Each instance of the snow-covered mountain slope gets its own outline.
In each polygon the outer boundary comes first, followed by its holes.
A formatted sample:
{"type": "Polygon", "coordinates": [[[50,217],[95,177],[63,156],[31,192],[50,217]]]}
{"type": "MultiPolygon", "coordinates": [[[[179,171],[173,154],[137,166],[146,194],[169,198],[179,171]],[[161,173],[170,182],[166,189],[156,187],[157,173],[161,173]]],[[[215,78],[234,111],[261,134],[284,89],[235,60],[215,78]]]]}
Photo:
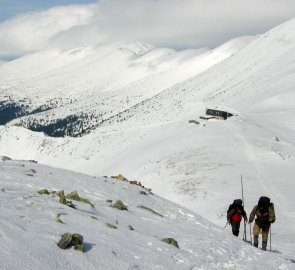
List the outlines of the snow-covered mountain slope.
{"type": "Polygon", "coordinates": [[[253,37],[245,37],[231,41],[212,51],[204,52],[204,50],[189,50],[178,52],[168,49],[158,49],[140,43],[107,45],[96,48],[84,48],[68,52],[47,51],[24,57],[7,64],[0,69],[0,77],[4,78],[2,82],[2,100],[0,110],[10,116],[0,122],[4,124],[14,118],[30,114],[30,116],[19,118],[9,124],[14,125],[19,125],[54,136],[78,136],[89,132],[98,126],[107,119],[157,94],[173,85],[205,70],[233,54],[251,41],[253,37]],[[58,127],[68,125],[68,128],[59,133],[55,132],[58,127]]]}
{"type": "MultiPolygon", "coordinates": [[[[95,54],[72,63],[67,67],[71,70],[79,70],[72,77],[61,64],[58,69],[40,75],[40,80],[32,76],[26,81],[5,82],[10,87],[2,87],[1,97],[5,98],[2,115],[9,112],[9,108],[4,105],[10,102],[12,112],[19,108],[19,112],[32,113],[32,109],[45,110],[47,105],[53,109],[16,119],[0,127],[0,154],[22,159],[35,159],[43,163],[99,176],[121,173],[129,179],[139,179],[146,185],[152,187],[155,193],[181,204],[220,225],[225,225],[225,213],[232,200],[241,196],[240,178],[242,173],[244,179],[245,203],[248,215],[261,195],[269,196],[275,205],[278,220],[272,227],[273,249],[284,254],[285,258],[294,258],[295,250],[295,212],[293,208],[295,187],[294,176],[295,141],[294,136],[295,94],[292,88],[295,82],[295,37],[294,32],[295,20],[291,20],[254,39],[239,43],[233,41],[211,52],[187,52],[177,53],[148,47],[141,55],[120,50],[110,50],[108,46],[104,47],[106,54],[101,50],[101,55],[93,60],[95,54]],[[236,116],[225,121],[198,119],[205,114],[205,108],[217,106],[233,112],[236,116]],[[60,136],[67,134],[64,129],[71,130],[71,135],[89,134],[78,138],[54,138],[13,125],[20,124],[39,130],[51,122],[50,129],[60,136]],[[91,71],[89,75],[82,72],[89,65],[91,71]],[[90,80],[94,74],[98,74],[98,80],[90,80]],[[199,121],[199,124],[189,123],[189,119],[199,121]],[[96,65],[96,60],[108,59],[96,65]],[[77,88],[69,88],[79,82],[77,88]],[[100,66],[101,70],[92,70],[100,66]]],[[[8,77],[7,65],[17,65],[17,61],[0,66],[1,73],[8,77]]],[[[247,231],[249,239],[249,225],[247,231]]]]}
{"type": "Polygon", "coordinates": [[[179,205],[170,202],[149,192],[145,188],[122,181],[109,178],[98,178],[45,166],[26,161],[0,160],[0,185],[1,189],[0,204],[2,218],[0,219],[1,253],[0,252],[1,270],[24,269],[131,269],[287,269],[292,269],[294,264],[279,254],[261,251],[223,231],[221,227],[215,225],[179,205]],[[88,204],[72,200],[76,208],[72,208],[59,202],[59,198],[56,194],[40,195],[38,191],[45,188],[50,192],[63,190],[67,194],[77,190],[79,196],[89,200],[93,207],[88,204]],[[57,246],[62,234],[67,233],[77,233],[83,236],[85,253],[77,251],[72,248],[63,250],[57,246]],[[117,200],[121,200],[127,207],[128,211],[116,209],[110,206],[117,200]],[[163,242],[164,238],[173,238],[178,242],[179,248],[163,242]]]}

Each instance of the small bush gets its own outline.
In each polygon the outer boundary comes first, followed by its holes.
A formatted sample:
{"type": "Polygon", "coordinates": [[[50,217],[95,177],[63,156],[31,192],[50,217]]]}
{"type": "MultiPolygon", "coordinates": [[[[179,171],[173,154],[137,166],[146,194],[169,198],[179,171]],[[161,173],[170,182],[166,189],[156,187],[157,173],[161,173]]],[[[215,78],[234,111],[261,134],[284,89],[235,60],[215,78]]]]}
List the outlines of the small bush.
{"type": "Polygon", "coordinates": [[[65,195],[64,196],[64,191],[62,190],[56,193],[59,197],[60,199],[59,201],[60,203],[68,206],[75,209],[76,208],[74,204],[73,205],[71,201],[67,201],[65,195]]]}
{"type": "Polygon", "coordinates": [[[78,201],[80,200],[80,198],[77,192],[78,191],[73,191],[75,192],[72,192],[66,195],[65,197],[66,199],[70,199],[78,201]]]}
{"type": "Polygon", "coordinates": [[[67,201],[65,197],[64,192],[63,190],[60,191],[56,194],[58,195],[60,199],[59,202],[66,205],[67,203],[67,201]]]}
{"type": "Polygon", "coordinates": [[[49,195],[50,194],[47,189],[42,189],[38,191],[38,194],[43,195],[49,195]]]}
{"type": "Polygon", "coordinates": [[[115,229],[117,229],[117,225],[116,227],[115,225],[108,223],[105,224],[110,228],[115,229]]]}
{"type": "Polygon", "coordinates": [[[75,192],[72,192],[67,195],[66,194],[66,199],[70,199],[78,201],[89,204],[90,205],[94,208],[94,206],[88,199],[80,197],[77,192],[78,191],[73,191],[75,192]]]}
{"type": "Polygon", "coordinates": [[[63,224],[65,223],[60,219],[61,214],[59,212],[56,216],[56,222],[63,224]]]}
{"type": "Polygon", "coordinates": [[[94,204],[91,203],[88,199],[80,197],[80,202],[82,202],[88,204],[93,208],[94,208],[94,204]]]}
{"type": "Polygon", "coordinates": [[[152,213],[161,217],[163,217],[163,215],[150,208],[143,205],[139,205],[136,207],[144,209],[152,213]]]}

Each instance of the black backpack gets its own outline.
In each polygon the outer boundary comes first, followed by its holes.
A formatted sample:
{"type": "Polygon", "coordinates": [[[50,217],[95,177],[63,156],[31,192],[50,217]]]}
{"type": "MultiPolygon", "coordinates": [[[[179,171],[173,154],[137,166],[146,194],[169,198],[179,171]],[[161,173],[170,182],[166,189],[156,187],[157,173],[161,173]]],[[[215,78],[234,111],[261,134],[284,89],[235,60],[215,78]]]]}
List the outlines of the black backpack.
{"type": "MultiPolygon", "coordinates": [[[[274,205],[271,201],[270,203],[270,198],[269,198],[265,196],[261,196],[259,199],[258,204],[258,208],[259,208],[261,213],[263,214],[260,221],[262,228],[264,227],[262,226],[267,226],[269,223],[269,209],[270,207],[273,211],[274,213],[274,205]]],[[[273,224],[275,221],[275,216],[274,219],[272,222],[273,224]]]]}
{"type": "Polygon", "coordinates": [[[234,206],[242,206],[243,204],[243,203],[242,199],[235,199],[233,203],[234,206]]]}
{"type": "Polygon", "coordinates": [[[229,208],[227,212],[227,213],[234,208],[238,207],[242,209],[243,209],[243,203],[241,199],[235,199],[232,204],[230,204],[229,208]]]}
{"type": "Polygon", "coordinates": [[[267,209],[270,205],[270,198],[265,196],[262,196],[259,198],[258,205],[259,208],[263,208],[267,209]]]}

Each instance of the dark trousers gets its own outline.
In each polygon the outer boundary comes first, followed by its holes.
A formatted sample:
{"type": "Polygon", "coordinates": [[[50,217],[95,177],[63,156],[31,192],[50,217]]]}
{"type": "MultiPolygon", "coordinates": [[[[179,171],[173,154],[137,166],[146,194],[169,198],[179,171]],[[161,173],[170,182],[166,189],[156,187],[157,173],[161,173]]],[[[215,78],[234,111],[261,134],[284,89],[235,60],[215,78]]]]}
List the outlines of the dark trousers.
{"type": "Polygon", "coordinates": [[[241,222],[235,223],[236,222],[231,222],[232,230],[233,235],[238,236],[239,235],[240,223],[241,222]]]}

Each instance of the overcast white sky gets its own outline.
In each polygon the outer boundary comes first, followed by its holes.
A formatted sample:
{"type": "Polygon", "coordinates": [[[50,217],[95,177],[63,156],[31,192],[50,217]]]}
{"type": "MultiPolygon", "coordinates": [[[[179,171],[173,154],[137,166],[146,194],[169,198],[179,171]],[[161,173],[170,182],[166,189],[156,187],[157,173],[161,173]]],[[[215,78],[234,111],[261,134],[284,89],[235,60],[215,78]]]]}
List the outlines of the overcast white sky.
{"type": "MultiPolygon", "coordinates": [[[[20,55],[54,46],[67,46],[72,47],[84,45],[92,45],[103,42],[124,41],[136,41],[147,42],[159,46],[163,46],[178,49],[208,47],[213,48],[232,38],[244,35],[253,35],[264,32],[281,23],[295,16],[295,0],[101,0],[90,4],[71,5],[48,8],[48,1],[45,9],[40,12],[40,3],[37,11],[23,13],[0,23],[0,57],[4,58],[16,55],[20,55]]],[[[8,1],[0,0],[1,8],[4,9],[8,1]]],[[[72,2],[70,0],[66,3],[77,3],[77,0],[72,2]]]]}

